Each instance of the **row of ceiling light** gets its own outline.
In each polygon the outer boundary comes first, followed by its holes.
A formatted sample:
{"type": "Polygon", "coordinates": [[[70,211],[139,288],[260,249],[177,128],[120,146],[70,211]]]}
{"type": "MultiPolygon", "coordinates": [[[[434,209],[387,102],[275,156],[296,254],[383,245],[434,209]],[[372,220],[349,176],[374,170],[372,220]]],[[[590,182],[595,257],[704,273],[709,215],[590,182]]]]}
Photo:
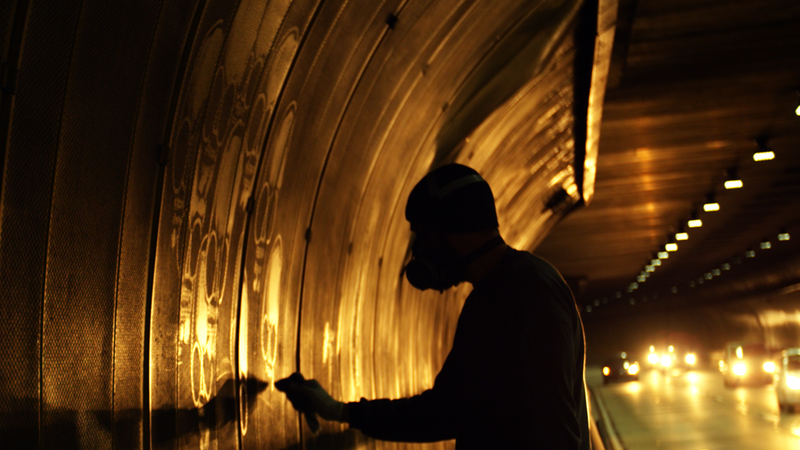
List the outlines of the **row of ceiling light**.
{"type": "MultiPolygon", "coordinates": [[[[669,258],[669,254],[678,250],[677,241],[684,241],[690,238],[682,225],[677,232],[669,238],[663,249],[657,252],[636,278],[627,288],[627,292],[631,293],[637,289],[640,283],[644,283],[657,268],[662,265],[662,260],[669,258]]],[[[775,152],[767,146],[767,138],[763,136],[756,139],[757,149],[752,155],[753,161],[758,162],[767,161],[775,159],[775,152]]],[[[723,185],[726,190],[743,188],[744,184],[737,174],[737,170],[733,168],[726,171],[726,179],[723,185]]],[[[703,207],[703,212],[713,212],[721,210],[713,192],[708,194],[703,207]]],[[[720,275],[722,270],[730,270],[730,263],[726,263],[699,278],[697,283],[702,284],[704,280],[709,280],[720,275]]],[[[686,224],[689,228],[698,228],[703,226],[703,222],[698,216],[697,211],[693,211],[690,218],[686,224]]],[[[787,241],[791,238],[788,232],[781,231],[778,235],[778,241],[787,241]]],[[[764,239],[760,244],[760,249],[768,249],[772,246],[769,239],[764,239]]],[[[755,250],[749,249],[744,254],[747,259],[755,256],[755,250]]],[[[623,295],[621,291],[617,291],[615,297],[620,299],[623,295]]],[[[600,306],[600,299],[594,299],[594,306],[600,306]]],[[[592,305],[586,305],[586,312],[592,312],[592,305]]],[[[695,287],[695,280],[690,280],[689,287],[695,287]]],[[[677,286],[672,286],[672,292],[677,294],[677,286]]],[[[800,117],[800,105],[798,105],[796,113],[800,117]]],[[[635,300],[631,298],[631,304],[635,304],[635,300]]],[[[603,298],[603,303],[607,303],[607,299],[603,298]]]]}

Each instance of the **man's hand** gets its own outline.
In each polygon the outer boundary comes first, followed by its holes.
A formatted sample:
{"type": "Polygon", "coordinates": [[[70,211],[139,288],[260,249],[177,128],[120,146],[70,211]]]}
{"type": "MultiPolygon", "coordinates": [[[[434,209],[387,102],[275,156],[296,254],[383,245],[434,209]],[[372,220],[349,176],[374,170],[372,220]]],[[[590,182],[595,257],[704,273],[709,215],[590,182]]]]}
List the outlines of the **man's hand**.
{"type": "Polygon", "coordinates": [[[316,380],[305,380],[303,376],[299,373],[294,373],[289,377],[275,382],[275,387],[279,390],[285,393],[287,397],[295,409],[305,415],[307,423],[313,432],[317,432],[319,428],[319,423],[316,418],[316,414],[327,420],[342,421],[342,414],[344,403],[338,401],[332,398],[321,386],[316,380]]]}

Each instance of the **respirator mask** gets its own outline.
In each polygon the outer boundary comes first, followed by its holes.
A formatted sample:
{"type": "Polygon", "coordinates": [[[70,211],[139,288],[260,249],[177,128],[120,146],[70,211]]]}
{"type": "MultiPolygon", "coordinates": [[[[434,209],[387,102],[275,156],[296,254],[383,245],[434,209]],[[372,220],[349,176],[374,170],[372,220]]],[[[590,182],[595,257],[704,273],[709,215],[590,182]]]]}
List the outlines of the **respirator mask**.
{"type": "Polygon", "coordinates": [[[501,237],[497,236],[482,245],[464,257],[457,257],[454,253],[430,248],[421,248],[416,242],[412,248],[412,260],[403,268],[406,278],[412,286],[420,290],[434,289],[441,292],[454,286],[465,280],[464,270],[475,261],[504,242],[501,237]]]}

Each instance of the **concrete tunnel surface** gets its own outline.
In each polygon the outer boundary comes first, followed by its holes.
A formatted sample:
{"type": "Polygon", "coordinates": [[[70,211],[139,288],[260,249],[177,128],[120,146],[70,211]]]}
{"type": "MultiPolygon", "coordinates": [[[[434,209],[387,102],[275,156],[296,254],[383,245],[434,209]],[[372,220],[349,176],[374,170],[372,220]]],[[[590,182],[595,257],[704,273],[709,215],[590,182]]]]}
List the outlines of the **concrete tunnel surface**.
{"type": "MultiPolygon", "coordinates": [[[[122,3],[90,0],[49,2],[13,1],[9,15],[10,57],[18,67],[13,95],[4,94],[7,124],[0,209],[0,289],[3,299],[1,337],[5,355],[0,383],[3,427],[14,431],[18,448],[410,448],[416,445],[372,441],[329,421],[313,436],[272,382],[299,370],[343,401],[412,395],[430,387],[447,354],[468,285],[441,294],[413,291],[400,272],[409,253],[410,231],[402,215],[409,190],[429,169],[448,162],[468,164],[482,173],[494,190],[503,237],[515,248],[533,249],[571,208],[591,201],[604,84],[603,63],[610,55],[615,1],[446,0],[370,2],[171,0],[122,3]]],[[[766,327],[745,310],[737,327],[766,327]]],[[[450,441],[424,448],[453,448],[450,441]]]]}

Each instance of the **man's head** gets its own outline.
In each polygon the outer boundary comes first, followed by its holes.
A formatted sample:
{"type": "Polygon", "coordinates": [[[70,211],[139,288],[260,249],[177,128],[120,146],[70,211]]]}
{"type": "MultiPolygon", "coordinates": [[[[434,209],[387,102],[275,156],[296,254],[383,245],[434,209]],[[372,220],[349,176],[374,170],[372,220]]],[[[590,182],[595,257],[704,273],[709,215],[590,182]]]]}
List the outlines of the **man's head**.
{"type": "Polygon", "coordinates": [[[503,243],[497,232],[498,224],[493,195],[488,183],[473,169],[459,164],[449,164],[430,172],[414,188],[409,196],[405,214],[415,235],[412,251],[412,260],[405,268],[406,277],[413,286],[422,290],[429,289],[444,290],[466,280],[465,269],[473,262],[494,248],[503,243]]]}
{"type": "Polygon", "coordinates": [[[498,228],[498,223],[493,194],[488,184],[475,170],[461,164],[448,164],[432,171],[420,180],[410,193],[405,212],[406,218],[410,223],[412,231],[427,229],[444,233],[455,234],[488,230],[498,228]]]}

